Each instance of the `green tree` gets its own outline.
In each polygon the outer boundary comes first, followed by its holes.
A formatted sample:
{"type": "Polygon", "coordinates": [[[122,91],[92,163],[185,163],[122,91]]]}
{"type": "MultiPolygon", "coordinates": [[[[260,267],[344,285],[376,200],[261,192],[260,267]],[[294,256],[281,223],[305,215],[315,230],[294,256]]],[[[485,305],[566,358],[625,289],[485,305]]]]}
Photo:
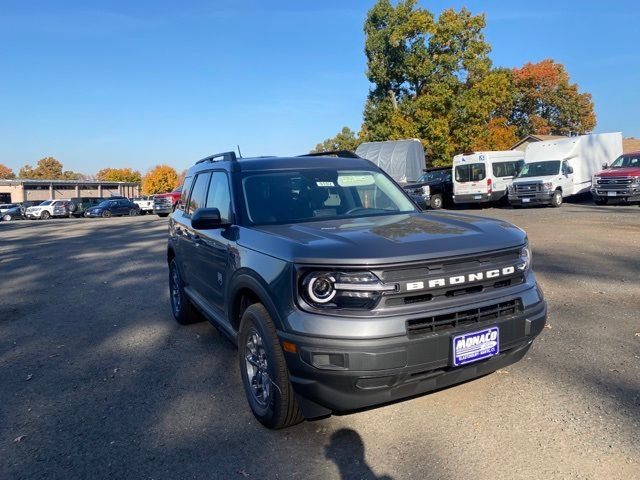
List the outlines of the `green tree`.
{"type": "Polygon", "coordinates": [[[580,93],[577,83],[570,83],[569,76],[564,66],[549,59],[536,63],[527,63],[521,68],[513,69],[514,103],[510,116],[510,123],[516,126],[520,136],[525,136],[529,134],[552,134],[559,135],[582,134],[590,132],[595,128],[596,120],[592,98],[589,93],[580,93]]]}
{"type": "Polygon", "coordinates": [[[169,192],[175,189],[178,185],[178,175],[175,169],[167,165],[158,165],[147,172],[142,180],[142,193],[146,195],[150,195],[169,192]]]}
{"type": "Polygon", "coordinates": [[[444,10],[437,19],[427,10],[416,6],[416,0],[402,0],[394,7],[389,0],[379,0],[369,12],[364,28],[368,70],[366,75],[372,84],[364,111],[363,137],[370,141],[413,137],[420,138],[436,164],[449,164],[455,153],[468,149],[480,138],[486,135],[487,123],[511,98],[509,71],[493,70],[489,57],[490,47],[484,38],[485,19],[483,15],[472,15],[465,7],[458,11],[451,9],[444,10]]]}
{"type": "Polygon", "coordinates": [[[2,164],[0,164],[0,179],[15,179],[15,174],[12,169],[2,164]]]}
{"type": "Polygon", "coordinates": [[[106,181],[129,182],[141,182],[142,177],[140,172],[136,170],[129,168],[104,168],[97,172],[96,177],[97,180],[106,181]]]}
{"type": "Polygon", "coordinates": [[[356,132],[345,126],[341,131],[332,138],[327,139],[317,145],[310,153],[313,153],[336,150],[347,150],[354,151],[362,141],[358,136],[356,132]]]}

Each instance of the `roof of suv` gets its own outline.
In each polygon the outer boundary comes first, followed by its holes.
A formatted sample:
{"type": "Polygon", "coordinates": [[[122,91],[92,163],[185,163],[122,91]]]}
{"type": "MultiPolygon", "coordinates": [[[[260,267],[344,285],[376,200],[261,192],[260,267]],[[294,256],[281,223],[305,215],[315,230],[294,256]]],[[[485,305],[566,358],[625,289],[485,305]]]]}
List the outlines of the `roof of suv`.
{"type": "Polygon", "coordinates": [[[320,168],[324,167],[332,169],[379,169],[371,162],[362,158],[332,157],[326,156],[273,157],[262,157],[240,158],[235,161],[227,161],[207,162],[199,163],[190,168],[191,171],[196,171],[208,169],[214,165],[222,168],[229,169],[232,164],[237,164],[242,171],[255,171],[289,169],[305,169],[320,168]]]}

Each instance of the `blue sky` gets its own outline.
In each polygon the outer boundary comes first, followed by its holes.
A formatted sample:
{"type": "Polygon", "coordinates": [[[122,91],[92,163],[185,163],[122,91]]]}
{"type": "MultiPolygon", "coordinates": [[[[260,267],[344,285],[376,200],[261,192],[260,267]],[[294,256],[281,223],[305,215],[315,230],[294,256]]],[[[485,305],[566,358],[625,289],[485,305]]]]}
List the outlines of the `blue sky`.
{"type": "MultiPolygon", "coordinates": [[[[205,155],[241,146],[243,155],[304,153],[346,125],[357,131],[361,123],[363,106],[368,89],[362,27],[367,11],[374,1],[213,1],[209,2],[137,1],[58,1],[0,0],[0,161],[16,170],[45,156],[55,156],[69,169],[91,174],[102,168],[131,166],[143,171],[158,163],[167,163],[181,170],[205,155]]],[[[573,80],[594,96],[598,121],[596,132],[622,131],[624,135],[640,137],[640,51],[637,33],[640,17],[639,2],[510,1],[433,1],[420,3],[437,14],[444,8],[464,6],[487,15],[486,37],[493,47],[491,57],[495,65],[509,67],[550,57],[565,64],[573,80]]]]}

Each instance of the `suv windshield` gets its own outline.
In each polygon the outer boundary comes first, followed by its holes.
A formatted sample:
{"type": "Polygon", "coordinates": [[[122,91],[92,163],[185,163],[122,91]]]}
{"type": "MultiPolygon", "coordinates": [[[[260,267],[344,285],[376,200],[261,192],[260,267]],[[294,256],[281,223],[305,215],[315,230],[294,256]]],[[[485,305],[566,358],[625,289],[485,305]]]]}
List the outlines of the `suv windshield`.
{"type": "Polygon", "coordinates": [[[442,170],[438,171],[434,171],[428,172],[421,176],[416,182],[425,182],[442,181],[447,182],[451,180],[451,171],[449,170],[445,171],[442,170]]]}
{"type": "Polygon", "coordinates": [[[41,203],[40,206],[45,206],[50,205],[54,202],[50,201],[45,201],[41,203]]]}
{"type": "Polygon", "coordinates": [[[289,223],[322,219],[333,219],[415,212],[415,207],[400,188],[384,175],[376,171],[358,170],[307,169],[299,171],[292,170],[276,172],[249,172],[243,176],[242,184],[249,220],[255,224],[289,223]]]}
{"type": "Polygon", "coordinates": [[[526,164],[523,167],[517,178],[521,178],[543,176],[555,175],[559,173],[561,162],[559,161],[541,161],[539,162],[534,162],[526,164]]]}
{"type": "Polygon", "coordinates": [[[640,167],[640,154],[636,154],[632,155],[623,155],[619,157],[613,162],[609,168],[636,168],[640,167]]]}

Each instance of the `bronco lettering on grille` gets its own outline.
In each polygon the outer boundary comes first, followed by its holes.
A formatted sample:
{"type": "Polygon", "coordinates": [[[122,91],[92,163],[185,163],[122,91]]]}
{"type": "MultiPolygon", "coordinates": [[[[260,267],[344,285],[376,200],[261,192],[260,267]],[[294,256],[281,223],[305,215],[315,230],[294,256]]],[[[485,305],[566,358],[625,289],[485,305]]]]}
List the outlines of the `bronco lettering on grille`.
{"type": "Polygon", "coordinates": [[[502,267],[502,268],[460,275],[428,280],[425,288],[425,282],[421,281],[404,283],[406,291],[421,290],[426,288],[430,289],[449,286],[455,286],[487,279],[493,279],[498,277],[511,275],[516,272],[516,267],[512,266],[502,267]]]}

